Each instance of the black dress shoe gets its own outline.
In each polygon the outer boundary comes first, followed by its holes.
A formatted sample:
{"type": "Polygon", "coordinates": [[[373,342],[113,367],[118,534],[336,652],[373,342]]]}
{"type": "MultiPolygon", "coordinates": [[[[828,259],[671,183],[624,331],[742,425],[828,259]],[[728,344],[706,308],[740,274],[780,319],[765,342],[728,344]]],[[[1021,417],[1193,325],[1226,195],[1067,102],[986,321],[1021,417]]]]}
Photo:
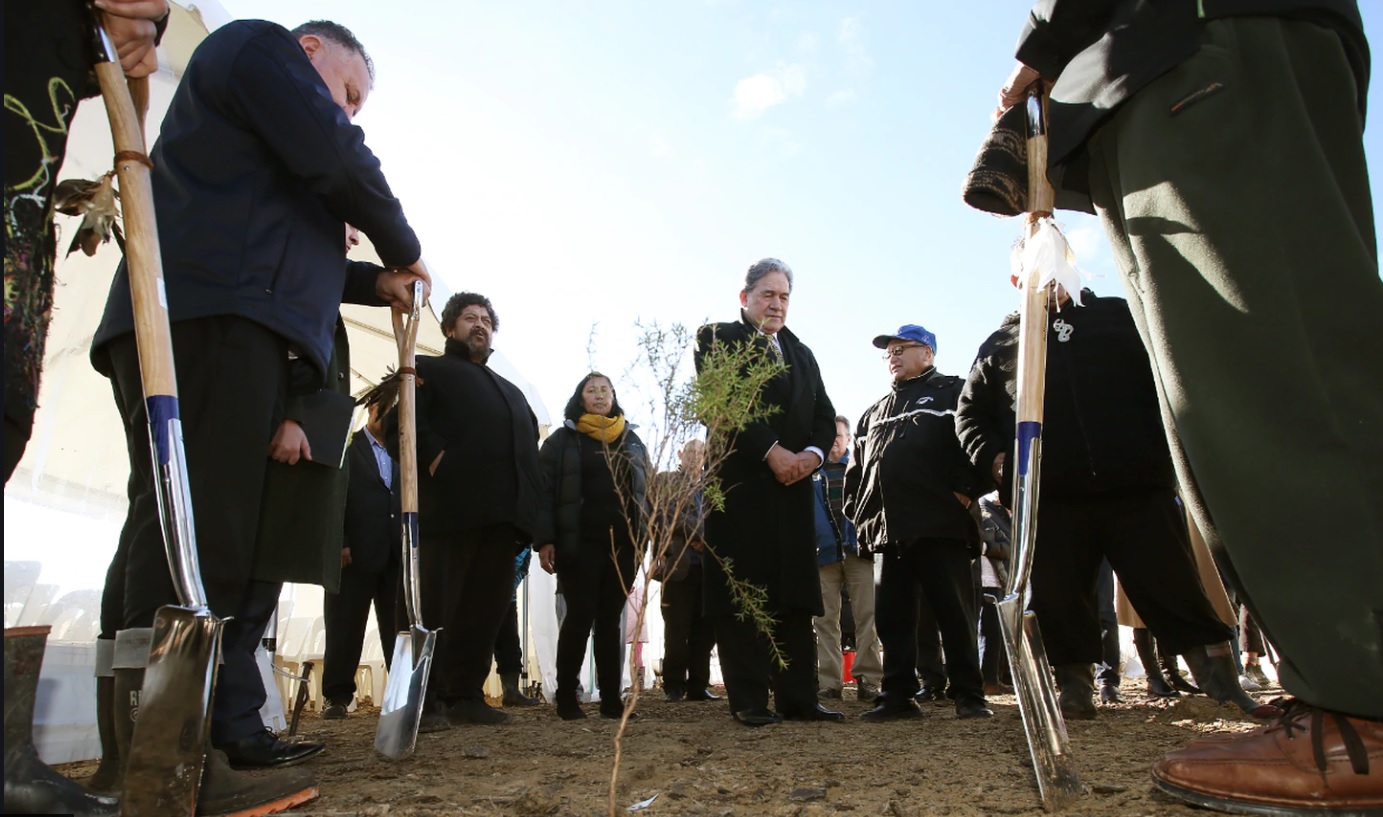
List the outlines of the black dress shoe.
{"type": "Polygon", "coordinates": [[[694,702],[713,701],[723,700],[723,696],[720,696],[709,691],[709,689],[702,688],[698,690],[693,690],[686,693],[685,700],[694,702]]]}
{"type": "Polygon", "coordinates": [[[784,709],[782,713],[782,719],[790,721],[817,721],[840,722],[845,720],[845,715],[838,711],[831,710],[818,703],[808,709],[800,711],[784,709]]]}
{"type": "Polygon", "coordinates": [[[923,686],[915,695],[915,700],[919,702],[942,702],[946,700],[944,689],[939,687],[927,686],[923,686]]]}
{"type": "Polygon", "coordinates": [[[871,722],[883,722],[897,720],[920,718],[924,713],[915,700],[905,699],[898,703],[894,703],[882,696],[875,708],[861,714],[860,719],[871,722]]]}
{"type": "Polygon", "coordinates": [[[743,710],[734,713],[734,719],[747,726],[756,727],[780,723],[783,719],[770,709],[765,707],[743,710]]]}
{"type": "Polygon", "coordinates": [[[956,718],[961,719],[986,718],[993,717],[993,712],[987,706],[985,701],[981,700],[971,700],[969,701],[958,701],[955,706],[956,718]]]}
{"type": "Polygon", "coordinates": [[[665,689],[665,700],[669,702],[675,702],[684,700],[687,697],[683,689],[674,687],[665,689]]]}
{"type": "Polygon", "coordinates": [[[226,755],[232,769],[239,770],[281,768],[296,765],[322,752],[325,748],[325,744],[304,742],[287,742],[280,740],[269,728],[239,740],[217,745],[226,755]]]}

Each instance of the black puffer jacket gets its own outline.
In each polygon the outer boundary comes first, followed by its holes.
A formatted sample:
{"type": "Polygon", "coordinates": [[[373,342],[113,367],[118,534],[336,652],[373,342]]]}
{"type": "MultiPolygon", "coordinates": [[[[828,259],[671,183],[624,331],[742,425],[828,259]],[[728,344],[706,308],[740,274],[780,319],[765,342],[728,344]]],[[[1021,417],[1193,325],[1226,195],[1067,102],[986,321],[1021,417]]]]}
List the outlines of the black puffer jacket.
{"type": "MultiPolygon", "coordinates": [[[[1083,307],[1070,305],[1049,315],[1045,397],[1041,457],[1041,498],[1067,499],[1141,489],[1175,487],[1175,477],[1148,357],[1125,300],[1115,297],[1097,297],[1088,289],[1082,292],[1083,307]]],[[[1011,460],[1015,430],[1018,317],[1015,312],[983,343],[960,398],[956,423],[959,437],[976,468],[987,475],[998,452],[1007,452],[1011,460]]],[[[1011,496],[1012,463],[1006,463],[1002,497],[1011,496]]]]}
{"type": "Polygon", "coordinates": [[[895,382],[890,393],[865,412],[857,426],[853,453],[845,478],[845,513],[855,524],[860,545],[875,550],[884,545],[906,543],[921,537],[963,539],[978,547],[978,530],[970,514],[954,494],[959,493],[975,498],[978,480],[956,437],[954,415],[963,380],[945,375],[934,369],[909,381],[895,382]]]}
{"type": "MultiPolygon", "coordinates": [[[[581,534],[581,511],[584,500],[582,489],[581,432],[577,432],[569,419],[564,426],[555,430],[542,444],[540,454],[546,486],[546,494],[539,516],[539,528],[553,533],[557,562],[579,557],[581,534]]],[[[632,501],[642,514],[635,529],[640,532],[646,526],[648,458],[645,446],[630,425],[618,442],[611,444],[610,451],[620,457],[615,466],[615,475],[622,481],[626,478],[632,501]]],[[[540,546],[547,542],[534,542],[540,546]]],[[[642,538],[641,533],[634,540],[642,538]]]]}

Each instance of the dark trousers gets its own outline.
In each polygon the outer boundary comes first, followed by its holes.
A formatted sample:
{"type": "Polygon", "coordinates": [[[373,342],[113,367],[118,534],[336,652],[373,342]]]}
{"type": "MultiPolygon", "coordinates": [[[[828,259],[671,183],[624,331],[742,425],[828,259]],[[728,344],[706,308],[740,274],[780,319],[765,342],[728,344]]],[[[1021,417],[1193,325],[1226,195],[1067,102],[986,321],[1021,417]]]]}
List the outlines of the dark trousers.
{"type": "Polygon", "coordinates": [[[1195,646],[1229,641],[1233,632],[1217,618],[1200,581],[1182,512],[1170,489],[1073,502],[1046,500],[1040,505],[1032,575],[1032,608],[1037,615],[1050,664],[1099,663],[1102,653],[1101,626],[1097,609],[1096,582],[1102,559],[1107,558],[1135,609],[1166,652],[1180,654],[1195,646]]]}
{"type": "Polygon", "coordinates": [[[423,624],[430,629],[440,628],[427,697],[450,706],[462,701],[484,701],[483,685],[491,670],[494,644],[512,594],[517,531],[508,523],[457,533],[423,534],[419,546],[423,624]]]}
{"type": "Polygon", "coordinates": [[[632,546],[621,546],[612,557],[609,543],[581,542],[582,553],[574,558],[558,560],[558,569],[567,613],[560,623],[556,661],[557,695],[575,695],[580,670],[585,658],[587,638],[592,637],[597,683],[603,701],[619,701],[624,638],[621,626],[621,615],[636,571],[632,546]]]}
{"type": "MultiPolygon", "coordinates": [[[[947,684],[947,677],[942,645],[941,635],[935,616],[923,590],[918,588],[919,595],[916,637],[916,669],[922,686],[939,691],[945,690],[947,684]]],[[[877,588],[876,590],[876,629],[877,625],[877,588]]]]}
{"type": "Polygon", "coordinates": [[[322,683],[322,696],[331,703],[349,705],[356,691],[355,678],[363,648],[370,607],[374,605],[378,633],[387,669],[391,661],[395,637],[403,629],[394,619],[400,580],[398,564],[390,563],[383,570],[375,572],[364,571],[352,565],[342,568],[339,592],[324,594],[324,621],[326,637],[322,683]]]}
{"type": "MultiPolygon", "coordinates": [[[[279,584],[251,580],[259,515],[270,440],[281,418],[287,377],[287,344],[279,335],[245,318],[225,316],[175,322],[172,327],[180,407],[201,574],[211,611],[229,619],[223,632],[222,661],[214,700],[212,734],[214,743],[239,739],[264,728],[258,714],[266,695],[253,656],[277,601],[279,584]]],[[[167,562],[156,501],[147,416],[134,337],[130,335],[111,342],[104,349],[110,368],[115,399],[123,417],[130,461],[129,509],[103,593],[103,630],[152,626],[155,611],[164,604],[178,604],[167,562]]]]}
{"type": "Polygon", "coordinates": [[[703,569],[700,563],[691,565],[688,574],[680,580],[662,583],[661,609],[665,626],[665,649],[662,674],[664,688],[670,690],[704,690],[710,683],[709,667],[710,657],[716,642],[713,621],[703,616],[702,583],[703,569]]]}
{"type": "Polygon", "coordinates": [[[1280,655],[1283,687],[1312,705],[1376,719],[1383,718],[1383,634],[1379,624],[1379,588],[1383,585],[1383,359],[1376,328],[1383,299],[1357,85],[1339,35],[1332,28],[1303,20],[1261,16],[1219,19],[1206,23],[1203,48],[1123,104],[1090,140],[1091,189],[1162,392],[1164,415],[1175,436],[1179,476],[1197,522],[1230,581],[1280,655]],[[1168,103],[1214,81],[1224,89],[1169,117],[1168,103]],[[1279,400],[1269,385],[1285,382],[1291,385],[1279,400]],[[1269,224],[1271,240],[1256,240],[1269,224]],[[1279,181],[1264,185],[1265,172],[1279,181]]]}
{"type": "Polygon", "coordinates": [[[985,596],[998,600],[1002,598],[1003,590],[997,587],[985,587],[978,602],[980,614],[979,632],[982,643],[981,656],[981,675],[986,684],[997,683],[1001,681],[1007,682],[1009,675],[1007,664],[1006,649],[995,603],[987,600],[985,596]]]}
{"type": "Polygon", "coordinates": [[[1247,605],[1241,605],[1239,609],[1238,627],[1239,647],[1242,653],[1252,653],[1258,656],[1266,655],[1267,651],[1261,631],[1249,611],[1247,605]]]}
{"type": "Polygon", "coordinates": [[[497,672],[502,676],[506,674],[523,674],[524,666],[522,644],[519,627],[518,603],[516,598],[512,597],[500,626],[494,646],[494,656],[497,672]]]}
{"type": "Polygon", "coordinates": [[[734,615],[713,616],[714,627],[719,647],[720,663],[731,712],[769,707],[768,695],[771,688],[778,709],[784,713],[802,713],[813,709],[817,704],[816,647],[811,611],[795,609],[770,611],[775,622],[769,634],[761,633],[752,620],[741,621],[734,615]],[[786,661],[786,666],[781,666],[774,660],[770,647],[770,637],[786,661]]]}
{"type": "Polygon", "coordinates": [[[1097,679],[1103,685],[1119,686],[1121,656],[1117,615],[1115,607],[1115,583],[1113,570],[1106,558],[1101,563],[1097,577],[1097,612],[1101,634],[1101,654],[1097,669],[1097,679]]]}
{"type": "Polygon", "coordinates": [[[945,647],[947,673],[956,702],[983,701],[983,683],[979,662],[977,636],[978,618],[974,605],[974,592],[970,553],[964,540],[923,538],[910,543],[885,547],[881,576],[876,595],[876,624],[884,651],[883,693],[890,699],[912,697],[919,689],[917,666],[918,620],[924,597],[933,613],[945,647]]]}

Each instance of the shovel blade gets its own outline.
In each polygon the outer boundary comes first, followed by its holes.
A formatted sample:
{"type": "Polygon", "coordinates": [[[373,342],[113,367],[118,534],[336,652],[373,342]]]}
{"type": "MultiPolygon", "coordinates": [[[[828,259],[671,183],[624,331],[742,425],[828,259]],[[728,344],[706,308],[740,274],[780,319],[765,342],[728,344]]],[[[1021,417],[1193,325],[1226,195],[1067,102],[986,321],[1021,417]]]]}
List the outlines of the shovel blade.
{"type": "Polygon", "coordinates": [[[1059,810],[1085,793],[1086,789],[1075,769],[1051,671],[1035,615],[1024,610],[1018,594],[1011,594],[996,604],[1001,631],[1006,647],[1017,698],[1043,806],[1048,811],[1059,810]]]}
{"type": "Polygon", "coordinates": [[[132,737],[121,805],[122,817],[193,817],[203,769],[210,724],[210,711],[216,676],[223,622],[204,607],[164,606],[156,614],[148,664],[139,703],[139,713],[132,737]]]}
{"type": "Polygon", "coordinates": [[[424,702],[437,633],[415,626],[410,631],[400,632],[397,637],[379,720],[375,742],[376,751],[391,760],[409,756],[414,750],[424,702]]]}

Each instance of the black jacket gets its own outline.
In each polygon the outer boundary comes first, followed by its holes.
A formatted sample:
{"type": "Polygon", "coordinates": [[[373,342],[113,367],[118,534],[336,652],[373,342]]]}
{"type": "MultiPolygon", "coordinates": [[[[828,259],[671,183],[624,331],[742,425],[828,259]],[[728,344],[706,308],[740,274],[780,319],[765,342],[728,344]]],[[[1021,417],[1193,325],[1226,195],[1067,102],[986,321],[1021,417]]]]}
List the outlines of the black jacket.
{"type": "MultiPolygon", "coordinates": [[[[814,354],[786,327],[777,334],[787,369],[762,386],[761,404],[772,413],[737,432],[716,476],[724,493],[724,508],[707,512],[705,545],[715,554],[703,557],[703,594],[706,616],[739,613],[731,595],[720,560],[731,559],[736,577],[765,590],[769,609],[808,610],[819,616],[823,611],[814,537],[814,495],[811,480],[805,479],[787,487],[778,482],[764,458],[774,442],[795,453],[813,445],[827,453],[835,437],[835,410],[827,394],[814,354]]],[[[695,361],[700,374],[716,343],[736,347],[748,344],[764,356],[771,355],[767,338],[744,320],[706,325],[699,330],[695,361]]]]}
{"type": "Polygon", "coordinates": [[[891,392],[866,411],[857,424],[853,454],[846,474],[845,513],[855,523],[860,546],[874,550],[886,545],[907,543],[922,537],[962,539],[978,548],[978,531],[972,517],[954,494],[977,497],[979,482],[956,437],[954,416],[963,381],[933,369],[917,377],[893,384],[891,392]]]}
{"type": "MultiPolygon", "coordinates": [[[[296,40],[282,26],[262,21],[236,21],[214,31],[198,46],[175,93],[152,154],[152,180],[170,319],[174,321],[220,315],[237,315],[259,322],[282,336],[325,377],[338,306],[343,301],[379,305],[373,290],[375,269],[365,265],[342,266],[345,222],[368,235],[386,266],[407,265],[419,259],[420,246],[359,128],[351,124],[296,40]]],[[[133,330],[127,270],[123,261],[113,280],[105,313],[93,339],[96,348],[133,330]]]]}
{"type": "MultiPolygon", "coordinates": [[[[581,508],[584,501],[581,474],[582,468],[580,447],[581,433],[575,430],[569,420],[568,425],[558,428],[543,442],[540,453],[546,490],[540,513],[540,529],[553,533],[557,562],[581,557],[581,508]]],[[[646,516],[647,501],[648,457],[644,444],[631,427],[626,426],[626,432],[611,447],[618,457],[614,473],[622,479],[626,477],[631,502],[646,516]]],[[[646,520],[641,518],[635,522],[634,531],[641,531],[646,520]]],[[[539,546],[547,541],[536,541],[539,546]]],[[[636,533],[635,540],[642,537],[636,533]]]]}
{"type": "Polygon", "coordinates": [[[398,462],[391,459],[391,480],[388,486],[382,481],[370,440],[363,429],[355,434],[348,450],[349,481],[345,505],[343,546],[351,551],[351,569],[364,573],[377,573],[401,560],[400,480],[398,462]]]}
{"type": "Polygon", "coordinates": [[[1264,15],[1305,19],[1331,27],[1339,32],[1357,79],[1358,105],[1364,112],[1369,73],[1369,53],[1356,0],[1040,0],[1034,6],[1018,42],[1016,58],[1049,78],[1060,77],[1052,90],[1049,111],[1049,159],[1052,181],[1060,189],[1089,197],[1088,158],[1083,149],[1087,139],[1120,104],[1199,50],[1206,20],[1233,16],[1264,15]]]}
{"type": "MultiPolygon", "coordinates": [[[[1059,500],[1149,488],[1172,488],[1176,482],[1149,360],[1126,301],[1116,297],[1099,297],[1084,289],[1080,308],[1070,305],[1049,315],[1040,479],[1042,500],[1059,500]]],[[[1002,497],[1010,497],[1015,424],[1018,316],[1014,312],[983,344],[961,394],[956,423],[960,439],[976,468],[988,475],[996,454],[1008,451],[1002,497]]]]}
{"type": "MultiPolygon", "coordinates": [[[[540,513],[544,492],[538,453],[538,422],[521,390],[485,365],[471,362],[465,344],[449,338],[442,356],[418,356],[416,363],[418,377],[416,414],[419,481],[419,524],[423,536],[461,532],[509,522],[525,535],[522,545],[551,540],[541,525],[540,513]],[[429,473],[430,464],[445,451],[434,475],[429,473]]],[[[396,410],[386,419],[387,446],[398,457],[398,427],[396,410]]]]}

